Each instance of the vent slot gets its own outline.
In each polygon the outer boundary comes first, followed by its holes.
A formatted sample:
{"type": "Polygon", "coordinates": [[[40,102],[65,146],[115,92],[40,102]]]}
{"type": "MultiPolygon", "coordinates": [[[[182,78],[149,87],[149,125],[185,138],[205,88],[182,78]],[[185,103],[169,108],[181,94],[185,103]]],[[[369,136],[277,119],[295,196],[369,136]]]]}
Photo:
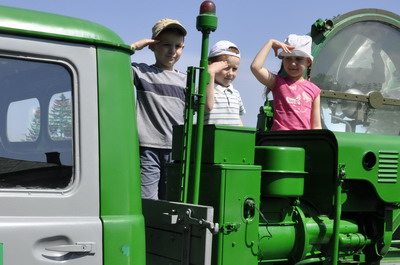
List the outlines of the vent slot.
{"type": "Polygon", "coordinates": [[[380,151],[379,154],[379,158],[378,179],[378,183],[397,183],[398,170],[399,160],[399,152],[397,151],[380,151]]]}

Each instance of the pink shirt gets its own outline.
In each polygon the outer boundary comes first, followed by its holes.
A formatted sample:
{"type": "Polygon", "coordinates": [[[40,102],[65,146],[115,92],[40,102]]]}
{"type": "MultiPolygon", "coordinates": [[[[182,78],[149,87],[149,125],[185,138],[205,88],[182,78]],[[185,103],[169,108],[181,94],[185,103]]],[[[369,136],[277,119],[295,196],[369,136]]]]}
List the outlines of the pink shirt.
{"type": "Polygon", "coordinates": [[[320,89],[313,83],[307,80],[299,81],[294,81],[276,75],[276,84],[272,91],[273,96],[274,120],[271,130],[273,131],[280,130],[300,130],[311,129],[311,116],[312,104],[314,100],[320,93],[320,89]]]}

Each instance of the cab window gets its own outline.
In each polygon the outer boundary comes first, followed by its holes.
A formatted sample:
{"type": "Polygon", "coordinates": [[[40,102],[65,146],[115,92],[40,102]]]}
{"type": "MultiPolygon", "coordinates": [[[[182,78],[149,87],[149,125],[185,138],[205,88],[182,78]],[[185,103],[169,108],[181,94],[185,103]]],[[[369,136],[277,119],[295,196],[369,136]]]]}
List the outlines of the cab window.
{"type": "Polygon", "coordinates": [[[400,56],[398,52],[398,43],[400,43],[400,30],[387,24],[375,21],[367,21],[354,23],[335,34],[331,39],[327,40],[312,68],[311,80],[317,84],[322,90],[337,92],[338,97],[321,97],[321,110],[324,124],[329,130],[364,133],[399,135],[400,131],[400,56]]]}
{"type": "Polygon", "coordinates": [[[0,56],[0,185],[0,189],[62,189],[68,187],[73,181],[72,171],[73,163],[72,155],[73,151],[73,110],[72,76],[67,66],[49,61],[0,56]]]}

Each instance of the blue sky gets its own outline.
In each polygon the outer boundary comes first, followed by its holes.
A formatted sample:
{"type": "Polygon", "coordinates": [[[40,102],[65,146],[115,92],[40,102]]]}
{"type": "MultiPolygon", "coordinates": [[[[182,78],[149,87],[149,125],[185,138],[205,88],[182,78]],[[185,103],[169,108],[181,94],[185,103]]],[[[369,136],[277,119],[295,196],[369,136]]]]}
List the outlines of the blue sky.
{"type": "MultiPolygon", "coordinates": [[[[318,19],[330,19],[336,16],[361,8],[377,8],[400,14],[400,5],[398,0],[375,0],[353,1],[346,0],[328,1],[321,1],[311,0],[307,1],[229,0],[214,0],[217,9],[218,29],[210,35],[210,46],[220,40],[229,40],[237,44],[242,54],[242,59],[239,71],[234,85],[241,93],[247,112],[243,119],[245,126],[255,127],[259,108],[264,102],[262,85],[258,83],[249,70],[251,61],[262,46],[269,38],[284,40],[287,35],[292,33],[307,34],[310,30],[313,23],[318,19]]],[[[151,28],[158,19],[165,18],[178,19],[189,30],[185,42],[185,48],[181,59],[175,67],[182,71],[186,71],[187,66],[198,66],[201,46],[201,33],[196,30],[196,20],[202,0],[145,0],[141,1],[113,0],[70,0],[66,1],[52,0],[0,0],[1,5],[31,9],[81,18],[101,24],[111,29],[121,36],[125,43],[130,44],[138,40],[151,37],[151,28]]],[[[147,48],[132,55],[132,61],[154,63],[154,56],[147,48]]],[[[271,71],[277,71],[281,62],[271,53],[266,65],[271,71]]]]}

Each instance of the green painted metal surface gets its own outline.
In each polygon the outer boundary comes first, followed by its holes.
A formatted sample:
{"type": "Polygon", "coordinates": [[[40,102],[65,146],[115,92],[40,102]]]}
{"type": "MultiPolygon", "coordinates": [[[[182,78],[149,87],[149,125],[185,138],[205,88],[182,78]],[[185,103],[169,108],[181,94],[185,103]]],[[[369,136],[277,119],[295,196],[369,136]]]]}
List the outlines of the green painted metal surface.
{"type": "Polygon", "coordinates": [[[129,54],[120,50],[104,49],[98,49],[98,75],[99,119],[100,125],[99,129],[100,147],[101,215],[104,225],[104,265],[145,265],[145,248],[144,219],[142,213],[141,198],[138,135],[136,128],[136,115],[132,76],[129,54]]]}
{"type": "Polygon", "coordinates": [[[51,39],[83,43],[100,45],[123,49],[128,52],[133,53],[133,52],[129,45],[124,44],[121,38],[116,33],[105,27],[95,23],[80,19],[48,13],[4,6],[0,6],[0,32],[5,33],[9,33],[14,35],[31,36],[42,38],[51,39]]]}
{"type": "Polygon", "coordinates": [[[335,133],[338,142],[339,150],[338,157],[339,163],[345,165],[346,174],[345,179],[351,179],[368,182],[376,192],[380,199],[386,202],[400,202],[400,184],[399,177],[400,171],[399,167],[400,159],[400,147],[399,136],[363,134],[335,133]]]}
{"type": "MultiPolygon", "coordinates": [[[[269,264],[283,262],[301,264],[320,262],[327,264],[363,262],[367,260],[378,260],[389,251],[388,260],[397,255],[398,250],[390,247],[393,231],[400,225],[399,160],[400,144],[397,136],[345,133],[334,133],[328,130],[261,133],[257,135],[257,149],[255,129],[213,125],[202,128],[202,121],[194,134],[205,141],[197,140],[193,145],[200,146],[195,164],[202,163],[201,168],[195,167],[190,169],[201,173],[199,178],[192,179],[186,192],[195,203],[213,206],[215,210],[215,222],[220,223],[220,232],[214,236],[213,265],[244,264],[269,264]],[[271,176],[278,177],[266,182],[271,176]]],[[[101,217],[104,227],[104,265],[146,265],[144,225],[140,195],[139,153],[134,94],[130,61],[131,49],[112,31],[91,22],[33,11],[0,6],[0,11],[3,15],[0,19],[0,32],[19,35],[97,45],[98,79],[100,173],[101,193],[101,217]]],[[[351,12],[334,20],[335,28],[316,37],[313,53],[317,61],[319,52],[335,33],[351,24],[372,19],[400,28],[398,16],[389,12],[372,9],[351,12]]],[[[178,161],[168,167],[171,200],[180,200],[179,193],[181,189],[181,168],[178,160],[182,158],[181,130],[178,126],[175,135],[173,158],[178,161]]],[[[203,40],[201,69],[207,71],[206,58],[209,27],[203,40]]],[[[216,16],[199,16],[206,25],[216,26],[216,16]]],[[[3,264],[3,244],[0,244],[0,265],[3,264]]],[[[201,82],[203,89],[208,78],[205,72],[201,82]]],[[[205,103],[202,97],[200,106],[205,103]]]]}
{"type": "Polygon", "coordinates": [[[259,206],[260,196],[260,173],[261,169],[259,166],[231,165],[224,164],[208,165],[202,165],[202,173],[199,203],[203,205],[210,205],[214,207],[214,220],[220,224],[220,233],[214,236],[212,259],[212,264],[224,265],[233,264],[246,264],[248,265],[257,264],[259,212],[255,211],[245,212],[247,201],[259,206]]]}
{"type": "Polygon", "coordinates": [[[197,128],[196,126],[197,140],[196,142],[195,140],[196,148],[194,148],[195,155],[194,159],[193,190],[192,202],[197,205],[199,201],[201,164],[203,152],[202,152],[204,116],[206,99],[206,87],[210,80],[210,76],[208,72],[208,56],[209,36],[211,32],[216,30],[217,26],[217,18],[215,15],[215,8],[211,9],[202,10],[201,7],[199,16],[197,18],[196,28],[202,32],[202,40],[200,66],[201,69],[200,74],[198,93],[197,128]]]}
{"type": "MultiPolygon", "coordinates": [[[[280,199],[271,197],[263,199],[262,204],[267,205],[273,204],[274,206],[264,210],[264,214],[268,222],[260,220],[259,235],[259,261],[271,263],[275,261],[287,261],[291,263],[295,263],[301,260],[308,261],[317,258],[328,258],[321,255],[324,250],[329,249],[334,232],[334,221],[326,216],[321,216],[310,208],[302,204],[295,206],[290,200],[280,199]]],[[[352,249],[360,248],[370,243],[366,238],[359,234],[359,227],[355,222],[347,220],[341,220],[339,223],[339,232],[341,243],[340,255],[344,257],[347,250],[350,254],[352,249]]]]}
{"type": "MultiPolygon", "coordinates": [[[[192,149],[193,123],[195,110],[194,108],[195,104],[196,86],[196,67],[188,67],[187,72],[186,92],[185,109],[185,120],[184,124],[180,130],[180,138],[177,134],[173,137],[175,144],[180,141],[180,152],[179,152],[181,164],[181,177],[182,189],[180,192],[180,202],[188,203],[187,190],[188,192],[188,184],[190,176],[190,169],[192,158],[192,149]]],[[[177,131],[174,128],[173,131],[177,131]]],[[[177,153],[176,151],[173,153],[177,153]]]]}
{"type": "MultiPolygon", "coordinates": [[[[218,223],[220,227],[220,232],[213,238],[212,264],[224,265],[225,264],[257,264],[259,212],[251,209],[248,204],[259,206],[260,194],[260,187],[261,167],[252,165],[209,164],[202,164],[199,200],[199,205],[208,205],[214,207],[214,222],[218,223]]],[[[180,168],[178,163],[169,165],[168,172],[168,200],[179,200],[178,191],[180,182],[179,177],[179,172],[180,168]]],[[[189,196],[193,190],[193,186],[189,184],[189,196]]]]}
{"type": "MultiPolygon", "coordinates": [[[[203,154],[201,158],[201,162],[210,164],[214,163],[235,164],[239,164],[250,165],[254,164],[254,155],[255,129],[248,127],[229,126],[217,125],[205,125],[203,135],[204,139],[202,144],[203,154]]],[[[183,126],[176,126],[173,133],[174,137],[173,144],[173,160],[180,161],[182,157],[182,144],[180,137],[183,132],[183,126]]],[[[193,135],[194,140],[192,141],[196,144],[197,135],[196,130],[193,135]]]]}
{"type": "Polygon", "coordinates": [[[292,197],[298,197],[303,195],[304,191],[304,178],[307,174],[304,170],[305,162],[305,152],[303,148],[290,147],[258,146],[255,151],[255,163],[262,166],[262,180],[261,191],[262,195],[292,197]]]}
{"type": "Polygon", "coordinates": [[[314,206],[321,213],[329,215],[333,214],[332,209],[333,198],[335,191],[335,182],[338,172],[338,144],[335,136],[333,132],[326,130],[311,130],[307,131],[281,131],[262,133],[256,134],[256,146],[270,146],[299,147],[304,148],[306,157],[304,170],[307,174],[304,179],[304,194],[302,198],[308,201],[312,201],[314,206]]]}
{"type": "MultiPolygon", "coordinates": [[[[264,237],[260,244],[263,257],[269,257],[269,262],[291,258],[295,260],[303,260],[304,264],[322,259],[331,264],[340,263],[350,263],[355,260],[378,260],[389,250],[392,234],[399,225],[399,212],[398,205],[399,201],[397,183],[379,182],[379,169],[385,168],[387,158],[385,155],[383,167],[379,165],[379,152],[383,149],[385,154],[391,151],[400,150],[398,146],[398,137],[366,134],[340,133],[322,130],[314,131],[267,132],[257,135],[257,144],[277,150],[282,147],[282,156],[286,147],[299,147],[304,148],[306,156],[305,163],[305,170],[309,174],[305,175],[304,188],[304,195],[292,199],[288,196],[282,198],[266,193],[262,193],[261,205],[265,216],[271,226],[270,233],[274,232],[272,240],[268,238],[269,234],[263,227],[268,227],[267,222],[260,221],[260,235],[264,237]],[[295,248],[299,254],[284,254],[285,248],[268,253],[268,245],[265,241],[275,242],[278,233],[290,233],[295,230],[293,237],[286,236],[288,246],[292,246],[295,239],[295,248]],[[299,207],[298,210],[290,210],[294,207],[299,207]],[[376,154],[376,162],[372,154],[376,154]],[[364,249],[358,253],[356,249],[364,249]],[[288,218],[282,218],[283,213],[288,218]],[[314,252],[309,251],[314,248],[314,252]]],[[[282,161],[282,167],[293,170],[292,165],[285,161],[286,156],[282,161]]],[[[261,153],[257,153],[256,160],[268,164],[268,156],[261,159],[257,158],[261,153]]],[[[390,164],[398,167],[399,162],[397,156],[390,164]]],[[[281,155],[274,155],[273,160],[281,155]]],[[[394,178],[398,179],[398,171],[394,178]]]]}

